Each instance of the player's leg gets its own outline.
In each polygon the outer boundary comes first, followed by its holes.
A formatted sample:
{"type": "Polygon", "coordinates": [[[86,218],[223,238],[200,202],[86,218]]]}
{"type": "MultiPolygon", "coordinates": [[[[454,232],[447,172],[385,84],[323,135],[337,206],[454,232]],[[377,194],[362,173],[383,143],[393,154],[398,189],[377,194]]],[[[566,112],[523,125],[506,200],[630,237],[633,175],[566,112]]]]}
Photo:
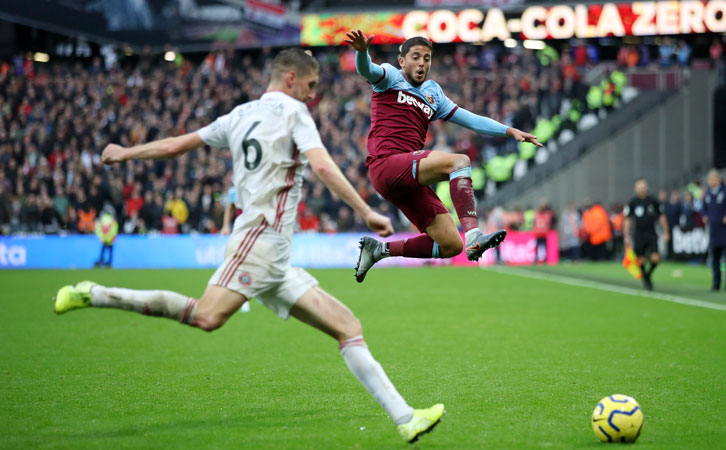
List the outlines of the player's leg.
{"type": "Polygon", "coordinates": [[[358,380],[385,410],[398,426],[399,432],[406,441],[412,442],[420,435],[431,429],[437,424],[444,412],[442,404],[425,410],[413,410],[398,392],[379,363],[372,356],[362,336],[362,328],[360,322],[353,314],[350,309],[324,290],[316,286],[310,289],[300,297],[289,312],[293,317],[324,332],[338,341],[341,354],[350,370],[358,380]]]}
{"type": "Polygon", "coordinates": [[[478,223],[475,198],[472,184],[470,159],[466,155],[454,154],[438,151],[431,151],[427,156],[419,161],[416,178],[420,184],[427,186],[437,182],[449,180],[450,186],[450,194],[465,235],[466,241],[467,257],[473,261],[478,260],[486,249],[495,247],[504,240],[507,233],[503,230],[487,235],[479,230],[478,223]]]}
{"type": "Polygon", "coordinates": [[[427,156],[419,161],[416,178],[421,185],[428,186],[438,182],[449,180],[450,184],[450,194],[464,231],[466,232],[477,227],[476,207],[471,176],[471,162],[467,155],[449,153],[438,151],[431,151],[427,156]]]}
{"type": "Polygon", "coordinates": [[[712,291],[719,291],[721,284],[721,261],[724,247],[719,245],[711,245],[711,258],[712,280],[712,291]]]}
{"type": "Polygon", "coordinates": [[[58,291],[55,300],[55,312],[61,314],[74,309],[86,307],[113,308],[131,311],[146,315],[165,317],[210,331],[220,327],[247,299],[243,295],[221,287],[210,285],[199,300],[172,291],[162,290],[139,290],[102,286],[89,281],[85,281],[72,286],[65,286],[58,291]]]}

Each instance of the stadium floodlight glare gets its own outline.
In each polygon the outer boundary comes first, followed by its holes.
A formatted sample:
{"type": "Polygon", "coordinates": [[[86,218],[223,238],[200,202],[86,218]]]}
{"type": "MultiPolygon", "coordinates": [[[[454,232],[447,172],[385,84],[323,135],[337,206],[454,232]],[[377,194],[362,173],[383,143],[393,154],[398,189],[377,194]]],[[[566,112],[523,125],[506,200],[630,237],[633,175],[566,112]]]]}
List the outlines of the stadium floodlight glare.
{"type": "Polygon", "coordinates": [[[544,41],[538,40],[525,40],[523,43],[524,48],[534,50],[540,50],[544,49],[546,45],[544,41]]]}
{"type": "Polygon", "coordinates": [[[166,53],[165,51],[164,58],[165,60],[171,62],[175,60],[176,56],[175,52],[171,51],[167,51],[166,53]]]}
{"type": "Polygon", "coordinates": [[[517,41],[514,39],[511,38],[504,40],[504,46],[508,48],[515,48],[517,45],[517,41]]]}
{"type": "Polygon", "coordinates": [[[33,56],[33,60],[36,62],[40,62],[45,63],[49,61],[49,56],[47,53],[39,52],[35,52],[33,56]]]}

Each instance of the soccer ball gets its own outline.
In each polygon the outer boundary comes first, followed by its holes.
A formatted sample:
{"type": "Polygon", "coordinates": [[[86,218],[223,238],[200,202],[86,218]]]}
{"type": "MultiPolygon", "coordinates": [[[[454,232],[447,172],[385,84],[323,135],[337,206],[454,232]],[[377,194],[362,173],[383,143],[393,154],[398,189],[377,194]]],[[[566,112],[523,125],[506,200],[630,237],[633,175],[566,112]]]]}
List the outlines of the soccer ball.
{"type": "Polygon", "coordinates": [[[601,441],[610,443],[615,442],[625,442],[632,443],[637,439],[641,432],[643,425],[643,414],[641,408],[634,398],[625,395],[617,394],[613,394],[600,400],[592,414],[592,426],[595,433],[601,441]]]}

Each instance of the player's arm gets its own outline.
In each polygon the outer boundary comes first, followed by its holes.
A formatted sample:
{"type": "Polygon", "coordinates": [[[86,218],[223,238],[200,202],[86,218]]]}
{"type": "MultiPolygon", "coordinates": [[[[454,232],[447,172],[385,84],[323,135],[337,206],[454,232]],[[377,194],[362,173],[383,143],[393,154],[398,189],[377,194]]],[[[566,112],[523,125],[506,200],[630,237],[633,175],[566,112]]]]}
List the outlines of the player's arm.
{"type": "Polygon", "coordinates": [[[529,134],[515,128],[509,127],[494,120],[486,117],[475,114],[461,107],[457,107],[453,112],[449,120],[454,123],[467,128],[480,134],[503,137],[507,136],[511,137],[520,142],[528,142],[540,147],[543,146],[534,135],[529,134]]]}
{"type": "Polygon", "coordinates": [[[175,158],[192,150],[205,145],[204,142],[197,132],[193,132],[184,135],[167,138],[129,147],[125,147],[115,144],[108,144],[105,148],[102,154],[102,160],[104,164],[112,164],[121,162],[132,159],[151,159],[155,160],[175,158]]]}
{"type": "Polygon", "coordinates": [[[229,235],[231,231],[231,227],[230,222],[233,215],[236,209],[235,203],[231,203],[227,205],[224,211],[223,220],[223,224],[220,230],[220,234],[224,236],[229,235]]]}
{"type": "Polygon", "coordinates": [[[384,68],[372,62],[368,50],[374,35],[368,37],[360,30],[351,30],[346,33],[347,39],[343,40],[352,46],[356,51],[356,58],[355,62],[357,72],[373,84],[381,81],[385,74],[384,68]]]}
{"type": "Polygon", "coordinates": [[[624,243],[627,247],[632,245],[631,230],[632,224],[632,220],[627,214],[625,218],[624,216],[623,227],[623,233],[624,243]]]}
{"type": "Polygon", "coordinates": [[[374,211],[360,196],[332,159],[328,151],[323,148],[313,148],[306,151],[305,155],[309,160],[311,168],[318,178],[334,193],[338,196],[354,210],[358,215],[364,219],[368,227],[382,236],[388,236],[393,233],[393,229],[390,219],[374,211]]]}

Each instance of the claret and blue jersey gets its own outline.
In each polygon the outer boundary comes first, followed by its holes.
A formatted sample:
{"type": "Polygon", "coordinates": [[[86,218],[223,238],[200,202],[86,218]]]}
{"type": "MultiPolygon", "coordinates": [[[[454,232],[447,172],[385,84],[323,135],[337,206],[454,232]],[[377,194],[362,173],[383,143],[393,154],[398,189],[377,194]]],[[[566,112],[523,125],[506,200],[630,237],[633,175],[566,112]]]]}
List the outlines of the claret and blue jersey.
{"type": "Polygon", "coordinates": [[[383,74],[379,79],[372,83],[373,91],[371,106],[371,127],[368,138],[369,162],[374,158],[396,153],[413,151],[422,149],[430,122],[439,119],[449,119],[458,106],[445,96],[440,86],[434,81],[428,80],[418,87],[412,86],[404,77],[402,71],[389,64],[382,64],[383,74]]]}
{"type": "Polygon", "coordinates": [[[371,164],[373,160],[399,153],[411,152],[422,149],[424,145],[429,123],[438,119],[449,120],[477,132],[497,136],[506,136],[507,127],[491,119],[473,114],[458,106],[445,95],[440,85],[432,80],[427,80],[416,88],[408,82],[401,70],[389,64],[385,63],[380,66],[372,63],[368,54],[359,52],[356,59],[357,71],[371,83],[373,90],[371,106],[371,127],[368,137],[368,155],[367,164],[371,164]]]}

